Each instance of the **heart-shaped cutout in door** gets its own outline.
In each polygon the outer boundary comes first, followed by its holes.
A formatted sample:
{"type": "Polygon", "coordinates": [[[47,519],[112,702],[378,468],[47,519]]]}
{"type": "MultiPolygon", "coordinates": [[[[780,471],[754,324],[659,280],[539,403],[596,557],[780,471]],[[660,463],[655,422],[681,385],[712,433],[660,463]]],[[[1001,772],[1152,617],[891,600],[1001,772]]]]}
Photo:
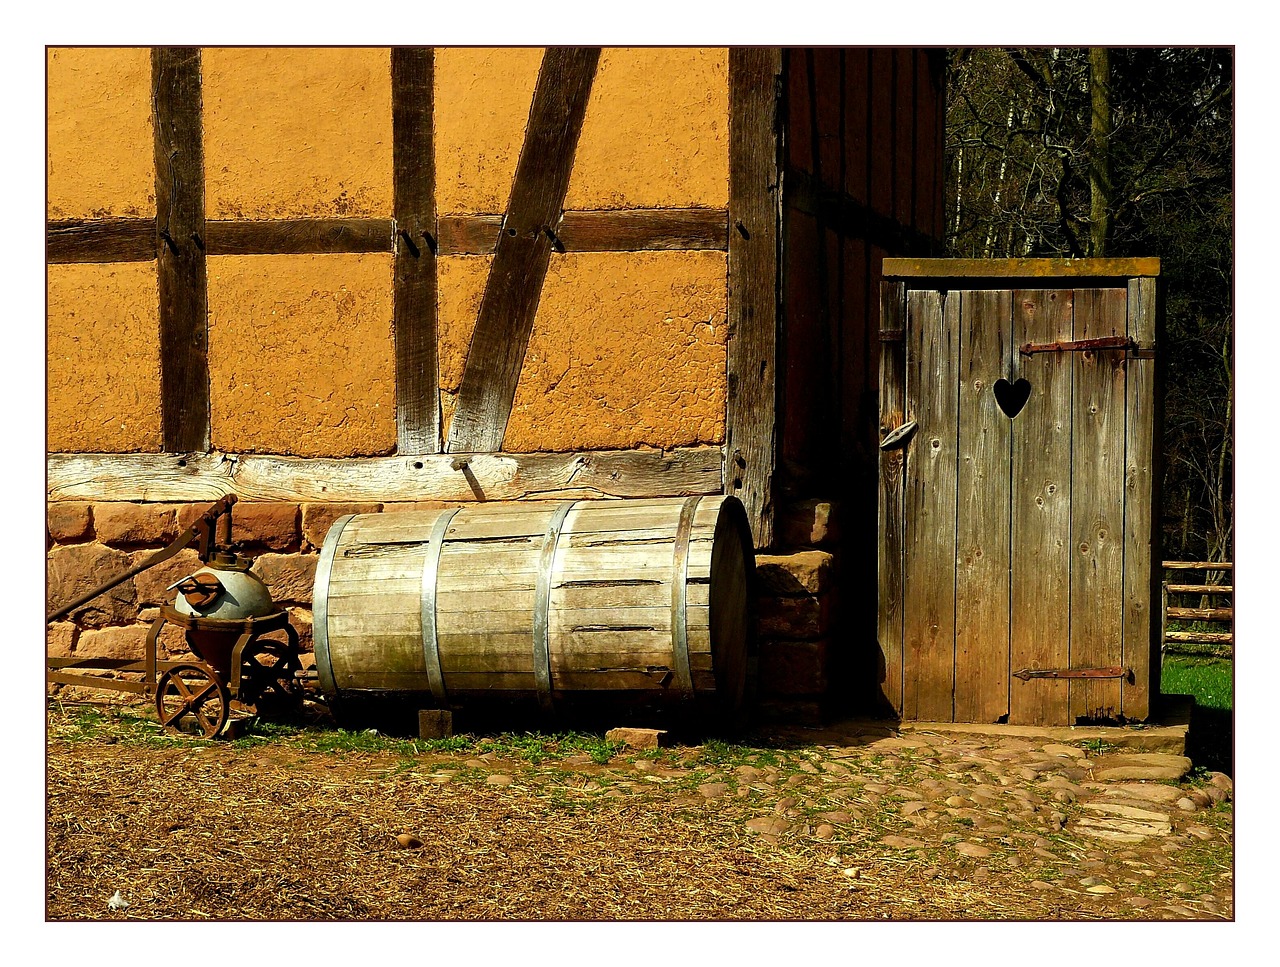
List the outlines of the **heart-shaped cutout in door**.
{"type": "Polygon", "coordinates": [[[1010,419],[1015,418],[1021,411],[1028,400],[1031,393],[1031,384],[1024,377],[1011,384],[1007,380],[1000,378],[993,384],[993,392],[1000,408],[1010,419]]]}

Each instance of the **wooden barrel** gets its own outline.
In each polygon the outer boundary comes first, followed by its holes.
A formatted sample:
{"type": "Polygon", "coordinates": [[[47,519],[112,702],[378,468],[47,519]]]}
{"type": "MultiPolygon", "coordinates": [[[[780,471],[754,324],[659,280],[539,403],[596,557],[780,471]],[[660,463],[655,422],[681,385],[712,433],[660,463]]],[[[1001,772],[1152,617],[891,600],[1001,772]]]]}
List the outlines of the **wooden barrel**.
{"type": "Polygon", "coordinates": [[[546,712],[585,697],[694,705],[717,716],[734,716],[743,702],[749,629],[747,587],[754,569],[753,544],[744,509],[734,496],[485,504],[456,509],[344,516],[326,536],[317,570],[314,598],[314,639],[317,669],[323,691],[331,698],[419,692],[424,706],[453,707],[500,698],[536,700],[546,712]]]}

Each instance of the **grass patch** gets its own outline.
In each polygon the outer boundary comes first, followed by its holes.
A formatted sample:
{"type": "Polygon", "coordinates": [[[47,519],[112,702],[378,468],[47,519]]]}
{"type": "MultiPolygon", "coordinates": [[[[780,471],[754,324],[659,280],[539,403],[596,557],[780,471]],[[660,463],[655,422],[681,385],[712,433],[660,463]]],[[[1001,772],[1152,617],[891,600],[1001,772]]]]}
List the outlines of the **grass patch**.
{"type": "Polygon", "coordinates": [[[1161,692],[1167,694],[1188,694],[1193,696],[1200,707],[1229,711],[1233,709],[1233,662],[1218,659],[1166,655],[1162,663],[1161,692]]]}

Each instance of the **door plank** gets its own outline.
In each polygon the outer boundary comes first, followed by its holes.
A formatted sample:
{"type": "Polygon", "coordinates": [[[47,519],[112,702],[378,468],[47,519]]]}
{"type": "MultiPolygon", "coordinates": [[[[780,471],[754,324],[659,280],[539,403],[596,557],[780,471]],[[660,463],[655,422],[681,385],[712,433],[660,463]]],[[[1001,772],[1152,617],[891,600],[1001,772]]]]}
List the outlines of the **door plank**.
{"type": "MultiPolygon", "coordinates": [[[[1146,721],[1151,713],[1151,685],[1160,678],[1151,671],[1159,665],[1160,623],[1151,613],[1159,597],[1160,572],[1152,564],[1160,559],[1158,544],[1160,531],[1156,523],[1158,475],[1155,464],[1159,397],[1156,391],[1156,359],[1131,358],[1126,361],[1126,430],[1124,534],[1124,602],[1123,665],[1133,670],[1133,683],[1121,682],[1121,710],[1127,721],[1146,721]]],[[[1128,287],[1128,335],[1143,350],[1157,345],[1157,281],[1150,278],[1132,280],[1128,287]]]]}
{"type": "MultiPolygon", "coordinates": [[[[1013,671],[1029,668],[1064,668],[1070,665],[1070,636],[1072,356],[1063,352],[1014,357],[1018,375],[1031,383],[1031,394],[1021,416],[1013,422],[1011,521],[1011,663],[1013,671]]],[[[1074,296],[1070,290],[1016,290],[1013,295],[1014,345],[1071,339],[1074,296]]],[[[1010,724],[1061,725],[1068,723],[1068,681],[1034,678],[1010,681],[1010,724]]]]}
{"type": "MultiPolygon", "coordinates": [[[[1114,350],[1074,354],[1073,422],[1071,614],[1071,668],[1119,666],[1122,662],[1125,417],[1125,383],[1124,352],[1114,350]]],[[[1125,334],[1127,290],[1120,288],[1075,290],[1074,340],[1125,334]]],[[[1072,680],[1069,689],[1070,714],[1073,718],[1112,719],[1121,713],[1119,680],[1072,680]]]]}
{"type": "Polygon", "coordinates": [[[905,496],[904,650],[904,719],[949,721],[953,719],[956,530],[955,526],[957,429],[956,424],[960,294],[919,290],[910,292],[907,299],[907,419],[915,419],[919,427],[908,446],[905,496]]]}
{"type": "Polygon", "coordinates": [[[1012,360],[1012,301],[1010,289],[961,291],[957,459],[955,630],[955,721],[995,723],[1009,713],[1010,448],[1013,422],[998,406],[991,388],[995,381],[1009,376],[1012,360]]]}
{"type": "MultiPolygon", "coordinates": [[[[879,451],[879,481],[878,602],[877,631],[882,668],[880,690],[882,699],[899,718],[903,710],[903,495],[906,446],[879,451]]],[[[880,438],[885,438],[905,422],[905,339],[900,338],[880,343],[880,438]]],[[[904,329],[906,291],[902,283],[883,283],[881,289],[881,330],[900,332],[904,329]]]]}

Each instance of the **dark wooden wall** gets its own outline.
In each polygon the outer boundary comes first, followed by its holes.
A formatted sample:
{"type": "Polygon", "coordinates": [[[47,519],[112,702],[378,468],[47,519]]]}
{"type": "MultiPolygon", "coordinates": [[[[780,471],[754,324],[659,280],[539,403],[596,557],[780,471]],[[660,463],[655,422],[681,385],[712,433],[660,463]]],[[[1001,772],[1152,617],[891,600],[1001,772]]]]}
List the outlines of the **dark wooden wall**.
{"type": "Polygon", "coordinates": [[[845,509],[846,549],[842,557],[840,645],[832,656],[832,693],[858,704],[875,669],[877,412],[879,296],[882,260],[887,256],[942,255],[944,119],[943,51],[915,48],[797,48],[783,50],[783,319],[779,362],[780,452],[778,490],[782,502],[814,496],[840,500],[845,509]]]}

